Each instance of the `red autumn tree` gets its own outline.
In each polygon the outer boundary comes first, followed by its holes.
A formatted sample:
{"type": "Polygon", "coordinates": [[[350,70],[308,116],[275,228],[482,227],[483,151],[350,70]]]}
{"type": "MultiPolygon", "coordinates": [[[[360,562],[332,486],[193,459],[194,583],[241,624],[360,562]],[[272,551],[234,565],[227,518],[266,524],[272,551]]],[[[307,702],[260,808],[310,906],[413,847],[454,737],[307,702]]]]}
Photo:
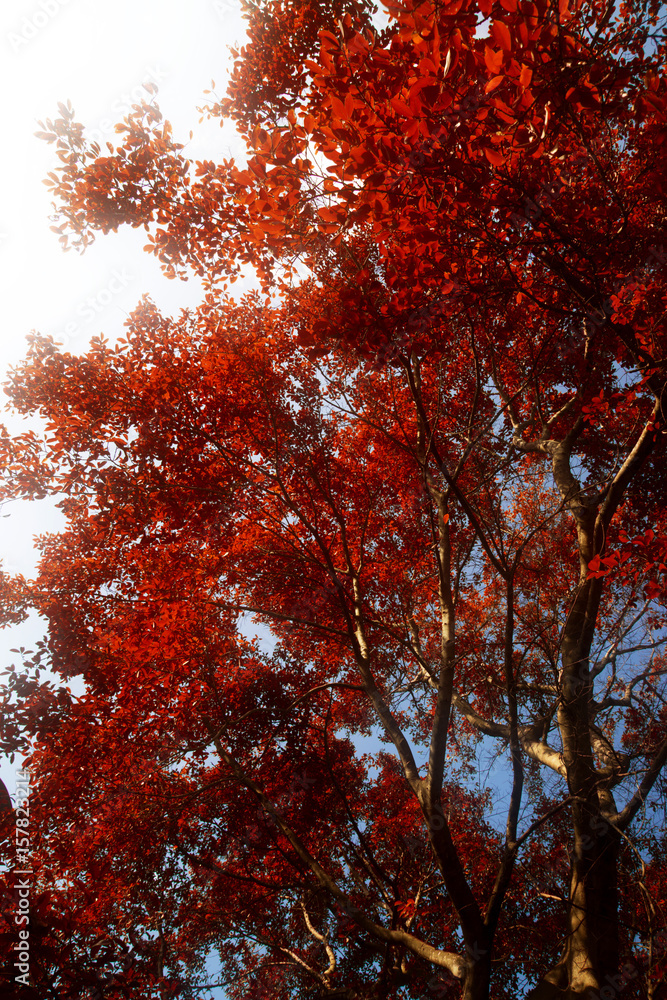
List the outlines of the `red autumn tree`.
{"type": "Polygon", "coordinates": [[[208,287],[202,308],[170,321],[145,299],[115,347],[100,340],[81,358],[37,336],[8,389],[15,408],[45,418],[46,433],[4,438],[5,495],[11,497],[59,496],[68,528],[43,539],[37,579],[5,585],[7,615],[31,605],[48,621],[47,638],[7,686],[5,748],[30,740],[35,792],[35,877],[54,918],[44,967],[57,996],[196,996],[205,955],[216,951],[229,996],[375,998],[660,997],[667,976],[663,810],[667,753],[666,673],[665,340],[665,38],[659,5],[475,0],[391,5],[383,28],[365,3],[284,0],[249,10],[249,44],[239,52],[227,99],[209,106],[210,115],[232,115],[248,143],[248,163],[189,163],[154,106],[135,109],[119,148],[89,146],[69,107],[43,128],[63,162],[54,180],[62,241],[82,244],[125,223],[143,227],[169,275],[199,273],[208,287]],[[224,287],[251,265],[262,290],[235,303],[224,287]],[[248,617],[270,631],[269,645],[246,639],[248,617]],[[387,747],[367,755],[357,737],[376,733],[387,747]],[[33,674],[45,664],[63,681],[59,688],[33,674]],[[63,685],[76,676],[84,691],[76,696],[63,685]]]}

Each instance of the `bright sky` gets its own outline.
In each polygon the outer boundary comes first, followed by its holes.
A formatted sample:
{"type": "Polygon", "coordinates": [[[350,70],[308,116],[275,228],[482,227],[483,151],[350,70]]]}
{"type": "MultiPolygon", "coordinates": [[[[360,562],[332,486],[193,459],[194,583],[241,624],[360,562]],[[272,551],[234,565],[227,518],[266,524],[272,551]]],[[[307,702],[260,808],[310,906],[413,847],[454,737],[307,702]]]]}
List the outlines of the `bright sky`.
{"type": "MultiPolygon", "coordinates": [[[[0,330],[0,370],[3,382],[9,368],[26,356],[26,336],[33,330],[52,336],[70,351],[83,352],[92,336],[102,333],[112,341],[123,334],[123,323],[144,293],[149,293],[163,312],[174,314],[201,301],[200,283],[167,280],[153,257],[143,252],[144,230],[128,230],[98,239],[82,256],[61,251],[56,234],[50,231],[51,200],[43,178],[58,165],[54,147],[34,137],[41,121],[58,116],[57,103],[71,101],[76,115],[99,143],[118,140],[114,127],[134,104],[151,97],[141,86],[146,82],[158,86],[157,103],[174,128],[176,141],[187,142],[191,129],[195,133],[185,152],[194,159],[242,158],[244,150],[232,127],[206,121],[200,124],[198,109],[207,101],[204,93],[215,79],[217,93],[223,95],[230,63],[229,46],[243,41],[245,32],[239,0],[74,0],[4,0],[0,6],[0,85],[5,95],[2,124],[6,151],[0,162],[0,282],[3,321],[0,330]]],[[[34,535],[59,528],[63,522],[51,502],[5,505],[0,515],[0,556],[5,570],[32,575],[35,567],[34,535]]],[[[0,669],[19,658],[8,650],[23,645],[29,649],[44,632],[35,618],[18,629],[0,633],[0,669]]],[[[0,759],[0,776],[13,794],[17,766],[0,759]]],[[[6,413],[3,420],[13,431],[22,428],[22,421],[6,413]]]]}
{"type": "MultiPolygon", "coordinates": [[[[114,125],[128,113],[130,105],[151,97],[141,86],[146,81],[159,87],[156,99],[165,117],[172,121],[176,138],[184,143],[195,130],[186,152],[194,159],[227,157],[244,152],[232,127],[199,120],[198,108],[206,102],[204,92],[215,79],[217,93],[224,94],[230,61],[229,46],[243,41],[245,32],[239,0],[114,0],[113,5],[94,0],[5,0],[0,7],[0,84],[4,98],[2,127],[6,153],[0,160],[0,279],[2,314],[0,333],[0,369],[3,383],[8,369],[26,354],[26,336],[33,330],[52,336],[73,352],[84,352],[91,337],[103,332],[111,341],[122,334],[124,321],[144,293],[149,293],[163,311],[173,314],[201,300],[199,282],[168,281],[154,258],[143,252],[144,230],[129,230],[101,238],[81,256],[72,251],[64,253],[50,228],[51,200],[43,178],[57,166],[54,147],[34,137],[38,121],[58,117],[57,102],[70,100],[77,115],[98,141],[117,141],[114,125]]],[[[58,528],[61,521],[51,502],[5,505],[0,516],[0,553],[5,570],[31,575],[35,565],[33,535],[58,528]]],[[[30,648],[43,631],[36,620],[11,633],[0,633],[0,669],[17,656],[8,649],[22,645],[30,648]]],[[[0,775],[13,792],[14,768],[0,761],[0,775]]],[[[3,418],[11,429],[19,429],[23,422],[8,414],[3,418]]]]}
{"type": "MultiPolygon", "coordinates": [[[[99,239],[83,256],[61,252],[56,234],[50,231],[51,197],[42,179],[58,165],[53,147],[34,137],[39,121],[58,116],[57,102],[71,100],[77,119],[85,124],[98,142],[117,141],[114,125],[128,113],[131,104],[150,98],[142,86],[145,81],[158,86],[157,103],[173,125],[176,138],[184,143],[195,130],[186,153],[194,159],[228,157],[243,152],[232,127],[200,121],[197,107],[205,104],[205,91],[215,79],[217,93],[224,94],[230,61],[228,47],[243,40],[245,31],[238,0],[72,0],[4,0],[0,7],[0,86],[5,96],[2,119],[6,153],[0,160],[0,278],[2,317],[0,332],[0,369],[4,383],[7,369],[21,360],[26,351],[26,337],[33,329],[60,341],[71,351],[83,352],[91,337],[102,332],[111,340],[122,334],[124,320],[144,293],[149,293],[163,311],[174,314],[200,301],[199,282],[173,282],[163,277],[155,259],[142,252],[144,230],[130,230],[99,239]]],[[[5,570],[31,575],[35,565],[33,535],[58,528],[61,522],[51,503],[5,505],[0,518],[0,554],[5,570]]],[[[0,634],[0,670],[18,657],[8,649],[22,645],[30,648],[43,631],[35,618],[17,630],[0,634]]],[[[13,794],[17,766],[0,760],[0,776],[13,794]]],[[[22,422],[8,414],[4,419],[11,429],[21,428],[22,422]]]]}
{"type": "MultiPolygon", "coordinates": [[[[201,300],[198,282],[172,282],[163,277],[155,259],[142,252],[144,230],[130,230],[99,239],[84,255],[61,252],[56,234],[50,231],[51,194],[41,181],[57,164],[54,148],[34,136],[39,120],[57,117],[57,102],[71,100],[78,119],[101,141],[117,141],[113,126],[141,99],[151,99],[141,84],[151,82],[160,88],[156,99],[180,141],[187,141],[191,128],[196,133],[186,152],[195,159],[224,157],[240,150],[233,128],[209,122],[199,125],[197,107],[205,102],[204,92],[215,79],[217,93],[223,93],[230,60],[228,46],[243,39],[244,27],[237,0],[115,0],[113,5],[89,0],[5,0],[0,11],[0,82],[5,98],[3,129],[7,149],[0,163],[0,276],[2,292],[2,330],[0,336],[0,369],[3,374],[26,354],[26,335],[35,329],[64,343],[68,350],[82,352],[92,336],[102,332],[112,340],[122,333],[123,322],[143,293],[149,292],[163,310],[174,313],[201,300]]],[[[35,566],[30,536],[55,524],[54,514],[31,507],[29,512],[13,510],[0,524],[0,548],[6,568],[28,572],[35,566]]]]}

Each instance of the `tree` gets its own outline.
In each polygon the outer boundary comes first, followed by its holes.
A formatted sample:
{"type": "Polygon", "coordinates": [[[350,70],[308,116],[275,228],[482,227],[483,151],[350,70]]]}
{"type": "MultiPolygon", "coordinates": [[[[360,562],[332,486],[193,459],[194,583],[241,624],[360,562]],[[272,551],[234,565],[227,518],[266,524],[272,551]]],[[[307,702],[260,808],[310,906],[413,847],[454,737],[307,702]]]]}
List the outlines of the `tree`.
{"type": "Polygon", "coordinates": [[[665,322],[665,38],[659,6],[514,0],[390,5],[384,29],[365,2],[283,1],[249,6],[249,44],[239,52],[227,99],[209,104],[210,115],[232,114],[248,144],[248,163],[189,163],[154,105],[138,107],[123,125],[124,141],[103,157],[66,105],[42,133],[56,144],[62,167],[52,178],[63,244],[85,246],[96,232],[141,225],[169,275],[203,275],[207,291],[200,309],[169,320],[145,298],[114,347],[100,338],[79,358],[37,335],[8,388],[14,408],[46,419],[46,432],[3,437],[6,497],[58,496],[68,527],[43,539],[37,579],[4,581],[7,616],[32,606],[48,621],[47,637],[8,678],[4,748],[32,745],[36,877],[51,910],[66,915],[66,932],[53,927],[50,989],[58,996],[108,996],[196,996],[204,955],[217,948],[228,995],[238,997],[661,997],[667,983],[664,842],[658,819],[665,802],[666,705],[665,322]],[[234,302],[227,288],[247,265],[256,268],[260,289],[234,302]],[[365,755],[352,737],[379,732],[387,751],[365,755]],[[270,630],[270,645],[247,639],[247,618],[270,630]],[[496,782],[473,779],[491,758],[496,782]],[[40,679],[45,664],[63,683],[40,679]]]}

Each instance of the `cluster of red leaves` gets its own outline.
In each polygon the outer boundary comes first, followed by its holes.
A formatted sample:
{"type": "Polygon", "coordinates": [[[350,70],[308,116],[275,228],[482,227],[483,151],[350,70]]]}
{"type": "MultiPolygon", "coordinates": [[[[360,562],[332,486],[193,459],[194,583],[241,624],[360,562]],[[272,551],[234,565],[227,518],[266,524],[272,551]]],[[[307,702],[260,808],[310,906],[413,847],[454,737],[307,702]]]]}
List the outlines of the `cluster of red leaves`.
{"type": "MultiPolygon", "coordinates": [[[[145,299],[115,347],[99,340],[80,358],[37,336],[8,388],[15,408],[44,418],[45,432],[1,437],[6,497],[59,497],[66,530],[40,539],[41,564],[34,582],[2,580],[3,620],[14,621],[32,606],[48,623],[47,639],[7,683],[2,747],[11,753],[33,742],[35,918],[46,930],[39,975],[57,997],[122,996],[189,997],[207,951],[218,949],[229,996],[424,996],[436,963],[449,977],[437,995],[485,989],[506,1000],[557,962],[572,910],[571,844],[579,800],[612,792],[632,803],[631,766],[651,775],[667,744],[662,660],[667,536],[664,499],[664,154],[667,89],[657,7],[520,0],[392,3],[388,26],[379,31],[366,3],[283,0],[250,8],[249,44],[238,55],[228,98],[208,111],[234,116],[248,144],[247,164],[188,161],[154,106],[139,108],[123,123],[121,144],[101,156],[67,106],[43,129],[63,163],[51,177],[65,245],[129,224],[147,228],[149,245],[171,277],[192,270],[205,278],[208,294],[201,308],[172,322],[145,299]],[[484,752],[484,736],[514,746],[514,788],[523,751],[531,837],[515,845],[517,815],[492,816],[492,794],[472,790],[469,774],[484,752]],[[586,753],[568,755],[565,716],[571,702],[559,668],[585,593],[596,610],[569,658],[590,664],[595,678],[585,691],[586,753]],[[235,303],[220,290],[247,265],[256,268],[262,290],[235,303]],[[398,755],[361,755],[349,735],[368,735],[377,724],[398,755]],[[271,651],[246,637],[249,618],[271,632],[271,651]],[[560,791],[538,774],[537,763],[568,782],[560,791]],[[58,689],[38,676],[45,664],[63,681],[58,689]]],[[[653,936],[665,878],[652,830],[643,828],[641,850],[652,850],[650,904],[641,916],[631,862],[621,854],[619,955],[653,936]]],[[[599,824],[584,827],[592,851],[601,837],[599,824]]]]}

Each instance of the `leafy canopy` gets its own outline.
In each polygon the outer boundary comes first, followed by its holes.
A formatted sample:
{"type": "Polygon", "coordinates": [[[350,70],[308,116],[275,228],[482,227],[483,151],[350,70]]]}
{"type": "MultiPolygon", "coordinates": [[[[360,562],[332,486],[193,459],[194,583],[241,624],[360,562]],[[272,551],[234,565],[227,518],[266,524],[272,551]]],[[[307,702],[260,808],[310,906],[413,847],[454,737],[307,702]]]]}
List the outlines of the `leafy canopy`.
{"type": "Polygon", "coordinates": [[[48,623],[47,636],[6,683],[3,747],[9,753],[29,746],[34,786],[34,987],[56,997],[203,997],[206,955],[216,950],[229,997],[464,998],[639,996],[665,988],[664,766],[667,759],[665,699],[665,250],[666,40],[660,5],[476,0],[387,4],[385,28],[367,3],[280,0],[248,6],[249,40],[237,57],[227,99],[211,98],[208,114],[233,117],[248,146],[247,162],[190,162],[154,104],[137,107],[103,155],[65,105],[42,129],[62,162],[51,176],[63,245],[85,247],[97,233],[140,225],[169,276],[197,273],[206,283],[201,307],[170,320],[144,298],[116,345],[97,338],[81,358],[36,335],[7,389],[15,409],[44,418],[45,432],[2,437],[5,497],[58,497],[67,528],[40,540],[41,564],[35,581],[3,578],[2,605],[7,622],[34,607],[48,623]],[[234,301],[229,286],[251,267],[259,289],[234,301]],[[365,754],[360,737],[376,735],[387,747],[365,754]],[[271,640],[248,639],[250,620],[271,640]]]}

